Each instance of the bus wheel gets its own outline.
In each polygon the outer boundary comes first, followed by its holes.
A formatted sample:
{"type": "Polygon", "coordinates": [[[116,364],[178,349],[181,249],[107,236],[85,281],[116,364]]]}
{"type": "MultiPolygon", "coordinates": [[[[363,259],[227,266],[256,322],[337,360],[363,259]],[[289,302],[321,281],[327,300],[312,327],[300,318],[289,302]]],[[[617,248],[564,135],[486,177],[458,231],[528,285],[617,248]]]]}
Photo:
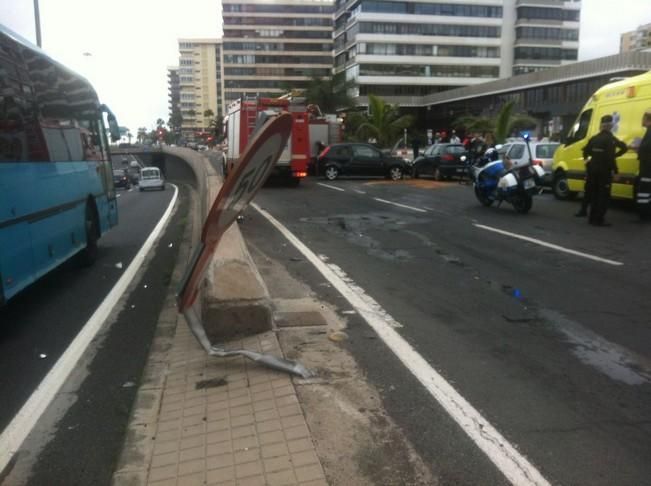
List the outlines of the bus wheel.
{"type": "Polygon", "coordinates": [[[99,227],[97,213],[93,205],[89,202],[86,206],[84,222],[86,237],[86,247],[79,253],[80,261],[81,266],[90,266],[97,260],[98,252],[99,227]]]}

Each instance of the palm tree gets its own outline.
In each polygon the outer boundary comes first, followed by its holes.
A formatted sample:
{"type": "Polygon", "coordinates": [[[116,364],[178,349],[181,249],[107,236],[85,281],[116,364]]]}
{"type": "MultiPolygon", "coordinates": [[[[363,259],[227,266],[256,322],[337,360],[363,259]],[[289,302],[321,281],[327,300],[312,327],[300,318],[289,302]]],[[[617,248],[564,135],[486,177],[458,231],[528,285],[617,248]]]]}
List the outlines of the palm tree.
{"type": "Polygon", "coordinates": [[[161,128],[165,125],[165,121],[161,118],[158,118],[156,122],[156,124],[157,128],[161,128]]]}
{"type": "Polygon", "coordinates": [[[138,143],[143,144],[145,140],[147,133],[147,128],[145,127],[139,127],[137,133],[137,137],[138,143]]]}
{"type": "Polygon", "coordinates": [[[493,132],[496,144],[503,144],[513,131],[519,131],[534,128],[537,124],[536,119],[524,114],[513,114],[515,104],[514,101],[509,101],[503,105],[495,118],[467,115],[456,119],[454,123],[456,127],[462,127],[469,131],[476,132],[493,132]]]}
{"type": "Polygon", "coordinates": [[[394,143],[396,139],[404,130],[413,124],[413,117],[410,115],[400,115],[398,107],[387,103],[382,99],[373,95],[369,95],[369,108],[370,114],[366,117],[366,121],[361,124],[356,132],[362,136],[375,138],[381,147],[387,147],[394,143]]]}
{"type": "Polygon", "coordinates": [[[210,109],[206,109],[203,114],[204,118],[210,118],[214,117],[214,112],[210,109]]]}
{"type": "Polygon", "coordinates": [[[354,106],[355,102],[348,92],[355,86],[355,83],[344,79],[342,73],[329,78],[323,78],[316,76],[310,80],[305,91],[305,95],[307,102],[318,106],[323,113],[333,113],[340,109],[346,109],[354,106]]]}
{"type": "Polygon", "coordinates": [[[175,109],[170,117],[168,122],[168,126],[174,131],[178,131],[181,128],[183,120],[183,117],[180,111],[176,110],[175,109]]]}

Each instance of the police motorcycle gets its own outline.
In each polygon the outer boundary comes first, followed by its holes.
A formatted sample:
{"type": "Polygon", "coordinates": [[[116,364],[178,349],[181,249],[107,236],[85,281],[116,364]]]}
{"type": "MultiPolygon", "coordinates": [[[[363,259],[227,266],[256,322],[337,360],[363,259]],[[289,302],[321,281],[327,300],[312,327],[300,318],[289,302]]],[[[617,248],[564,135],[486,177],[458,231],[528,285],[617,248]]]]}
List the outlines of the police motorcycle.
{"type": "Polygon", "coordinates": [[[490,148],[471,168],[474,190],[476,196],[480,203],[487,207],[497,201],[499,207],[504,200],[510,203],[518,213],[525,214],[531,209],[533,202],[533,195],[540,193],[545,172],[542,167],[535,165],[529,165],[517,167],[511,167],[500,158],[499,150],[503,147],[499,145],[494,148],[490,148]]]}

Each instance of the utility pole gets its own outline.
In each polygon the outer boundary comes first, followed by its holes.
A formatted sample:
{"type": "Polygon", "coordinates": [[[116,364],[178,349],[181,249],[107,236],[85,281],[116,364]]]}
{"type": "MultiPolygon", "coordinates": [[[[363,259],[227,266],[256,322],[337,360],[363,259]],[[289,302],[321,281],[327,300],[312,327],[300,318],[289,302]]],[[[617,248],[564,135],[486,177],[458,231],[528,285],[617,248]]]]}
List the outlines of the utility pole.
{"type": "Polygon", "coordinates": [[[42,47],[40,19],[39,0],[34,0],[34,11],[35,23],[36,39],[37,45],[38,47],[42,47]]]}

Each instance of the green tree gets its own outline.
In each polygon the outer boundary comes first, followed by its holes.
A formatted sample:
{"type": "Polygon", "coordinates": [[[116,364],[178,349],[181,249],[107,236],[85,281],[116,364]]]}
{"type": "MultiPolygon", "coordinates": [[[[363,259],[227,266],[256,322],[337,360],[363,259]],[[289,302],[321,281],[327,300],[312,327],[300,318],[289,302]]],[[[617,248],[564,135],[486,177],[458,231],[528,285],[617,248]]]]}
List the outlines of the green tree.
{"type": "Polygon", "coordinates": [[[162,118],[158,118],[156,122],[156,124],[157,128],[161,128],[164,127],[165,123],[165,122],[162,118]]]}
{"type": "Polygon", "coordinates": [[[369,113],[363,123],[361,123],[357,130],[358,135],[368,138],[373,137],[381,147],[388,147],[392,145],[398,137],[402,134],[404,129],[409,128],[413,123],[413,117],[410,115],[400,115],[398,107],[387,103],[381,98],[373,95],[369,95],[369,113]]]}
{"type": "Polygon", "coordinates": [[[223,138],[223,121],[222,117],[218,115],[211,120],[209,127],[213,134],[215,143],[221,142],[223,138]]]}
{"type": "Polygon", "coordinates": [[[183,117],[180,111],[176,110],[174,111],[173,111],[168,121],[168,125],[170,129],[176,132],[176,131],[180,130],[183,122],[183,117]]]}
{"type": "Polygon", "coordinates": [[[514,132],[535,128],[537,124],[537,120],[525,114],[514,113],[515,104],[512,100],[503,105],[495,118],[480,116],[466,115],[459,118],[454,121],[455,128],[463,128],[471,132],[493,132],[496,144],[503,144],[510,135],[514,132]]]}
{"type": "Polygon", "coordinates": [[[323,113],[334,113],[338,110],[352,108],[355,104],[354,99],[350,96],[349,92],[355,86],[355,82],[347,81],[342,73],[329,78],[313,77],[309,82],[305,92],[305,96],[308,103],[317,105],[323,113]]]}
{"type": "Polygon", "coordinates": [[[214,116],[214,112],[210,109],[208,109],[203,112],[203,116],[206,118],[213,118],[214,116]]]}
{"type": "Polygon", "coordinates": [[[147,128],[145,127],[139,127],[137,133],[137,140],[139,144],[143,144],[146,138],[147,134],[147,128]]]}

